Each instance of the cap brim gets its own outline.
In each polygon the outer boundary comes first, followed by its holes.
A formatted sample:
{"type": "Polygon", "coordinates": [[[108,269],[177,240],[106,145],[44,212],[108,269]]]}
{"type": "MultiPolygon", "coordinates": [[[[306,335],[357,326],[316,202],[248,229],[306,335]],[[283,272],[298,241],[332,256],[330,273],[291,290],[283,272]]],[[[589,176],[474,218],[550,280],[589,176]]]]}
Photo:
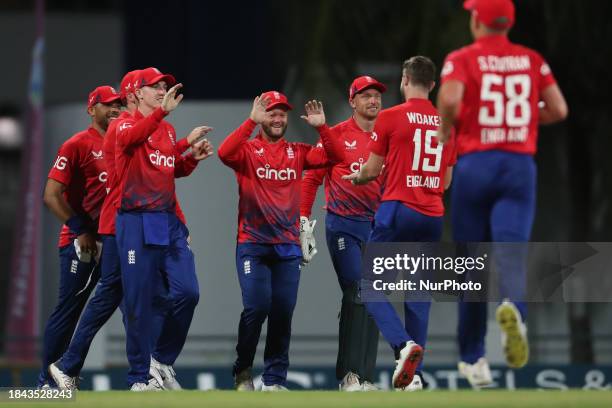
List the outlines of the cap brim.
{"type": "Polygon", "coordinates": [[[276,103],[271,103],[266,109],[266,111],[270,111],[271,110],[279,107],[283,107],[287,110],[292,110],[293,108],[290,104],[283,102],[274,102],[276,103]]]}
{"type": "Polygon", "coordinates": [[[372,82],[374,83],[369,83],[355,91],[352,97],[368,89],[373,88],[377,90],[382,93],[384,93],[387,89],[387,87],[383,84],[379,82],[372,82]]]}
{"type": "Polygon", "coordinates": [[[99,101],[99,103],[107,104],[110,103],[117,101],[121,102],[121,97],[120,95],[116,95],[116,96],[109,97],[105,99],[99,101]]]}
{"type": "Polygon", "coordinates": [[[163,74],[153,78],[150,82],[145,85],[146,86],[150,86],[155,84],[163,80],[169,87],[174,86],[177,82],[174,76],[170,74],[163,74]]]}

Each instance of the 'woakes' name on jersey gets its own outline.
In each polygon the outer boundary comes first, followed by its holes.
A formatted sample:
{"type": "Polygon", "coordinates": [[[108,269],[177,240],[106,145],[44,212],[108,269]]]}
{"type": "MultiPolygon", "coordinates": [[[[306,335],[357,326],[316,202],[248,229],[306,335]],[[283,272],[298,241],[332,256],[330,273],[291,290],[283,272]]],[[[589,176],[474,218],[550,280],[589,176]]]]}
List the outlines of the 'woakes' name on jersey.
{"type": "Polygon", "coordinates": [[[368,159],[369,153],[368,144],[371,138],[371,132],[362,131],[352,117],[331,128],[330,131],[333,137],[338,139],[344,151],[344,160],[340,162],[322,169],[317,169],[306,171],[304,177],[302,187],[302,200],[300,213],[306,217],[310,217],[317,189],[325,181],[326,210],[330,212],[353,220],[364,221],[371,221],[380,202],[382,185],[381,180],[382,176],[365,185],[357,186],[346,180],[342,180],[343,176],[358,172],[368,159]]]}
{"type": "Polygon", "coordinates": [[[465,87],[462,105],[455,126],[457,133],[457,147],[459,155],[478,151],[497,150],[534,155],[537,147],[539,104],[541,92],[547,87],[556,82],[549,66],[536,51],[520,45],[511,43],[504,35],[493,35],[480,38],[470,45],[453,52],[447,56],[441,72],[441,82],[456,80],[462,82],[465,87]]]}
{"type": "MultiPolygon", "coordinates": [[[[78,133],[67,140],[60,148],[53,166],[48,174],[48,178],[59,182],[66,186],[64,196],[69,205],[76,214],[92,222],[92,227],[96,228],[103,202],[106,196],[106,189],[107,173],[102,146],[104,138],[98,131],[91,127],[86,130],[78,133]]],[[[76,236],[67,226],[63,225],[60,233],[58,246],[62,247],[71,243],[76,236]]]]}
{"type": "MultiPolygon", "coordinates": [[[[249,119],[228,136],[218,149],[218,155],[222,162],[234,170],[239,188],[238,229],[238,243],[299,244],[299,218],[302,176],[303,169],[324,167],[329,161],[324,148],[296,142],[287,142],[284,138],[275,143],[267,143],[259,133],[253,140],[248,140],[257,125],[254,121],[249,119]]],[[[342,152],[335,148],[331,162],[341,160],[342,152]]],[[[327,126],[319,132],[329,132],[327,126]]]]}
{"type": "Polygon", "coordinates": [[[121,197],[115,205],[125,211],[175,211],[176,200],[175,191],[175,177],[183,177],[189,175],[196,167],[197,161],[190,156],[182,157],[176,150],[176,133],[173,127],[163,119],[166,115],[161,108],[158,108],[145,118],[139,110],[135,111],[132,117],[123,120],[117,124],[115,158],[116,174],[121,197]]]}

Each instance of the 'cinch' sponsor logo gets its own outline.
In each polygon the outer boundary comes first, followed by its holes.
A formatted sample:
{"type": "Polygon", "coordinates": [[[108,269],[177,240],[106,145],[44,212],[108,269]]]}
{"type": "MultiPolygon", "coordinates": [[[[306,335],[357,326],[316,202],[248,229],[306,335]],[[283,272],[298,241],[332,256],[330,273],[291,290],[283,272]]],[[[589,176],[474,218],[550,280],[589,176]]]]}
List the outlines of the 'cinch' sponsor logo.
{"type": "Polygon", "coordinates": [[[160,154],[160,150],[156,150],[155,153],[151,153],[149,156],[151,163],[157,166],[173,168],[175,167],[175,158],[172,154],[172,156],[167,156],[160,154]]]}
{"type": "Polygon", "coordinates": [[[271,168],[269,164],[264,167],[260,167],[256,169],[256,174],[258,178],[269,180],[279,180],[283,181],[290,180],[297,180],[297,173],[295,169],[288,168],[282,169],[277,169],[271,168]]]}

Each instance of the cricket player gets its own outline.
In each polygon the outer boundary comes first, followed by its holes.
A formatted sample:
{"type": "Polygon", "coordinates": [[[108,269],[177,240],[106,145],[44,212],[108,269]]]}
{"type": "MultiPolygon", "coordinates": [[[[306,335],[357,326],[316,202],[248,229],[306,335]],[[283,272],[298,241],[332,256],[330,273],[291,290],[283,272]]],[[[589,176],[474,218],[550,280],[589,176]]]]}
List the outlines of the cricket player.
{"type": "MultiPolygon", "coordinates": [[[[50,373],[60,388],[75,389],[77,379],[95,335],[108,320],[120,304],[123,297],[123,292],[115,232],[116,203],[118,196],[117,181],[115,175],[115,150],[117,125],[124,119],[131,118],[138,106],[134,90],[141,70],[135,70],[126,74],[121,81],[121,98],[126,108],[117,119],[111,123],[105,137],[103,148],[107,171],[107,188],[108,194],[103,203],[98,230],[103,243],[101,258],[101,276],[94,295],[88,303],[78,326],[67,350],[57,362],[49,366],[50,373]]],[[[162,365],[152,356],[150,372],[165,389],[180,389],[180,385],[176,379],[171,365],[162,365]]],[[[201,128],[195,128],[188,137],[179,140],[176,145],[177,154],[183,154],[201,133],[201,128]]],[[[161,309],[154,317],[154,322],[160,328],[155,331],[161,332],[166,311],[161,309]]],[[[176,216],[186,225],[184,216],[177,200],[176,216]]],[[[162,284],[160,291],[162,297],[167,294],[167,288],[162,284]]],[[[159,336],[153,336],[155,345],[159,336]]]]}
{"type": "Polygon", "coordinates": [[[102,146],[105,134],[110,122],[120,114],[120,97],[111,86],[99,86],[89,94],[87,112],[91,119],[91,127],[72,136],[60,147],[57,158],[49,174],[44,193],[44,203],[63,224],[59,238],[60,274],[59,300],[47,322],[43,341],[42,368],[38,378],[38,387],[55,385],[48,374],[48,366],[57,360],[66,350],[85,304],[100,275],[97,256],[99,249],[97,227],[102,203],[106,195],[106,184],[107,174],[103,159],[102,146]]]}
{"type": "Polygon", "coordinates": [[[170,367],[182,350],[199,296],[199,291],[193,255],[187,243],[188,231],[176,214],[175,178],[189,174],[200,160],[204,160],[212,154],[211,144],[195,144],[191,155],[183,157],[176,150],[176,133],[171,125],[162,119],[178,106],[183,97],[176,92],[182,87],[171,75],[163,74],[155,68],[146,68],[139,73],[134,93],[139,104],[131,118],[126,118],[116,125],[115,167],[119,197],[117,201],[116,234],[123,288],[127,342],[126,349],[130,365],[128,383],[133,391],[160,389],[163,385],[150,373],[152,340],[157,335],[154,322],[153,303],[162,279],[168,286],[167,300],[171,306],[171,327],[164,327],[157,342],[166,352],[154,357],[160,363],[170,367]]]}
{"type": "Polygon", "coordinates": [[[233,368],[236,390],[254,391],[251,370],[263,322],[268,319],[262,391],[286,391],[286,379],[289,362],[288,355],[293,311],[296,303],[302,257],[299,238],[299,216],[301,196],[302,170],[323,167],[329,162],[341,162],[344,154],[326,126],[322,103],[315,101],[307,102],[305,120],[319,131],[322,147],[286,141],[284,137],[288,122],[288,112],[292,107],[284,94],[271,90],[255,98],[250,116],[243,124],[228,136],[219,148],[218,154],[222,162],[235,171],[239,189],[239,205],[236,262],[244,309],[240,318],[236,360],[233,368]],[[262,128],[254,139],[248,140],[258,124],[262,128]]]}
{"type": "Polygon", "coordinates": [[[375,390],[373,382],[378,346],[378,328],[361,301],[359,294],[359,285],[361,278],[361,248],[370,235],[372,222],[381,197],[382,187],[380,180],[376,179],[364,186],[356,186],[346,182],[341,177],[357,171],[367,160],[369,153],[368,146],[381,105],[382,94],[386,91],[386,86],[370,76],[360,76],[353,81],[349,89],[349,103],[353,111],[353,116],[329,129],[333,136],[343,143],[344,158],[342,162],[320,169],[310,170],[305,173],[302,185],[302,201],[300,206],[301,222],[300,238],[305,263],[310,262],[314,245],[308,245],[314,241],[312,227],[317,220],[309,220],[318,187],[325,181],[326,207],[326,233],[327,245],[343,296],[341,306],[339,328],[339,347],[336,368],[337,379],[341,382],[339,390],[348,391],[375,390]]]}
{"type": "MultiPolygon", "coordinates": [[[[435,66],[429,58],[416,55],[403,63],[401,90],[407,102],[382,111],[379,115],[369,146],[370,156],[360,171],[343,177],[357,185],[365,184],[377,178],[385,164],[385,186],[380,205],[375,215],[373,231],[370,237],[370,242],[437,242],[441,239],[444,208],[442,198],[445,190],[450,184],[455,157],[452,140],[445,144],[439,143],[435,133],[440,121],[437,111],[427,97],[435,85],[435,66]]],[[[397,363],[392,379],[393,388],[411,391],[423,389],[422,376],[416,370],[420,370],[427,334],[430,303],[426,301],[418,302],[404,302],[405,322],[401,321],[390,302],[384,297],[375,301],[366,298],[366,306],[381,332],[394,351],[397,363]]],[[[368,284],[364,277],[361,285],[368,284]]]]}
{"type": "MultiPolygon", "coordinates": [[[[441,88],[437,99],[442,121],[438,134],[441,141],[447,140],[454,126],[457,136],[458,161],[455,172],[455,183],[451,196],[453,233],[456,242],[525,242],[529,240],[534,216],[536,192],[536,167],[533,158],[536,151],[538,123],[547,124],[563,120],[568,112],[565,100],[546,61],[535,51],[509,41],[508,34],[516,18],[512,0],[469,0],[464,2],[464,8],[471,12],[470,29],[475,43],[448,54],[441,72],[441,88]]],[[[527,363],[529,350],[525,323],[526,315],[525,295],[526,261],[524,253],[495,256],[500,272],[500,291],[509,301],[501,302],[496,311],[496,318],[501,327],[503,348],[508,365],[518,369],[527,363]]],[[[459,320],[458,337],[460,352],[459,370],[473,386],[488,385],[492,380],[484,349],[487,320],[487,303],[463,302],[459,304],[459,320]]]]}

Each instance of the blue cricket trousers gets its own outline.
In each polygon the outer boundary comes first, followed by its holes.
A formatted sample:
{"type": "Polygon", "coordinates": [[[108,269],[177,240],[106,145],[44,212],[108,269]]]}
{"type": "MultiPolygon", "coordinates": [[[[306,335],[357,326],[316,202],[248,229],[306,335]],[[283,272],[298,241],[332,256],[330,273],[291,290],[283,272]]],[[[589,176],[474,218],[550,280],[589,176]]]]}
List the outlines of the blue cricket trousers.
{"type": "Polygon", "coordinates": [[[60,282],[58,303],[49,318],[46,325],[43,342],[42,359],[42,368],[38,378],[38,386],[48,383],[54,385],[53,381],[48,373],[48,366],[58,360],[67,348],[88,298],[100,275],[100,268],[93,259],[89,263],[79,261],[73,244],[59,248],[60,266],[60,282]]]}
{"type": "MultiPolygon", "coordinates": [[[[453,237],[456,242],[525,242],[529,240],[535,213],[537,171],[533,156],[500,151],[487,151],[468,154],[460,157],[454,169],[451,199],[452,211],[453,237]]],[[[485,354],[485,339],[487,328],[487,303],[479,302],[459,302],[458,340],[461,360],[470,363],[474,363],[485,354]]],[[[526,253],[521,250],[514,253],[496,253],[495,258],[500,274],[500,294],[514,301],[524,320],[527,310],[524,302],[526,274],[526,253]]]]}
{"type": "Polygon", "coordinates": [[[252,367],[263,323],[268,318],[266,344],[264,354],[264,371],[262,378],[265,385],[285,384],[289,362],[289,351],[292,318],[297,299],[300,274],[301,250],[298,245],[288,244],[257,244],[246,243],[237,245],[236,254],[237,273],[242,295],[243,309],[240,318],[238,334],[237,357],[233,369],[234,375],[247,368],[252,367]]]}
{"type": "Polygon", "coordinates": [[[127,340],[126,349],[130,367],[128,374],[128,385],[147,382],[149,378],[150,359],[151,355],[164,364],[173,364],[184,345],[196,306],[199,300],[199,289],[195,269],[194,257],[187,243],[188,231],[174,213],[118,212],[116,219],[117,245],[119,253],[124,297],[125,319],[127,340]],[[163,323],[161,334],[157,332],[155,305],[160,285],[166,285],[169,293],[159,301],[159,308],[167,308],[169,312],[163,323]],[[157,348],[152,355],[152,349],[157,337],[157,348]]]}
{"type": "MultiPolygon", "coordinates": [[[[433,217],[422,214],[410,208],[398,201],[383,201],[380,206],[375,216],[374,227],[370,238],[370,242],[436,242],[440,240],[442,232],[443,217],[433,217]]],[[[392,348],[397,352],[404,343],[411,340],[425,348],[427,336],[430,302],[404,302],[405,321],[402,322],[390,302],[385,297],[374,301],[365,302],[368,311],[376,322],[381,332],[392,348]]],[[[418,369],[422,367],[422,361],[418,369]]]]}

